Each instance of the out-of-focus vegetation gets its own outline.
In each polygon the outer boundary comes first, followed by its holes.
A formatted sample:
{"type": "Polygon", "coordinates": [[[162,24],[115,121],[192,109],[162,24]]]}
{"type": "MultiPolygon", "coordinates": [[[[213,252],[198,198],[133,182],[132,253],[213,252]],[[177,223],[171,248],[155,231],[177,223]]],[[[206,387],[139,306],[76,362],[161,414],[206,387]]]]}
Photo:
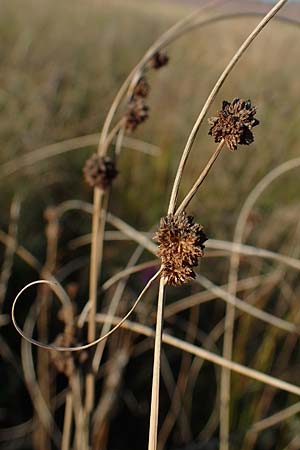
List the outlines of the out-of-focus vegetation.
{"type": "MultiPolygon", "coordinates": [[[[116,92],[128,74],[154,40],[173,23],[191,11],[191,6],[158,2],[54,0],[1,0],[0,27],[0,164],[4,163],[46,145],[74,137],[99,132],[116,92]]],[[[249,17],[222,21],[192,31],[167,49],[171,61],[163,70],[150,75],[151,93],[149,99],[150,119],[135,132],[134,137],[158,146],[161,152],[154,157],[131,149],[124,150],[118,164],[120,173],[113,187],[110,209],[138,229],[148,230],[165,212],[179,157],[195,119],[216,79],[235,51],[257,22],[257,18],[249,17]]],[[[240,147],[235,154],[225,151],[190,208],[212,238],[231,240],[237,216],[249,191],[269,170],[282,162],[299,155],[300,145],[300,126],[299,48],[300,27],[274,20],[260,36],[239,63],[222,89],[210,111],[210,116],[215,115],[223,99],[249,98],[258,109],[257,116],[261,123],[255,130],[255,143],[249,147],[240,147]]],[[[46,207],[73,198],[91,201],[91,191],[82,180],[82,166],[94,147],[75,150],[34,165],[0,180],[1,227],[7,229],[10,205],[15,194],[21,194],[21,214],[18,240],[42,261],[45,253],[44,223],[43,214],[46,207]]],[[[299,178],[296,169],[275,182],[260,200],[248,228],[249,243],[283,253],[299,244],[299,178]]],[[[151,369],[151,354],[147,354],[146,361],[133,361],[125,377],[124,395],[116,410],[113,425],[122,437],[112,436],[110,449],[144,448],[147,440],[147,421],[150,380],[144,367],[151,369]],[[132,421],[128,421],[128,410],[133,411],[136,403],[140,404],[132,421]]],[[[263,327],[256,327],[251,319],[243,318],[239,323],[235,358],[260,370],[271,370],[295,383],[299,381],[299,351],[293,346],[293,355],[279,365],[273,345],[288,345],[286,336],[263,327]],[[294,363],[292,370],[287,372],[292,359],[294,363]],[[261,352],[253,354],[262,343],[261,352]]],[[[236,376],[234,382],[232,423],[235,429],[246,430],[254,420],[290,403],[289,396],[279,394],[272,403],[270,391],[255,383],[236,376]]],[[[213,379],[212,370],[208,365],[196,386],[195,401],[189,406],[192,413],[189,435],[182,424],[170,437],[167,448],[187,448],[207,420],[203,396],[211,406],[214,392],[207,394],[205,375],[213,379]]],[[[215,147],[205,123],[198,137],[183,178],[182,192],[186,192],[215,147]]],[[[10,418],[17,407],[16,420],[9,420],[3,412],[4,425],[18,423],[26,419],[26,393],[12,376],[10,383],[1,387],[2,409],[10,411],[10,418]],[[20,397],[13,398],[15,384],[20,397]]],[[[60,265],[78,256],[87,257],[87,248],[76,253],[67,248],[66,242],[72,238],[90,231],[89,219],[74,213],[73,219],[66,220],[66,229],[60,237],[62,249],[58,257],[60,265]]],[[[281,428],[266,432],[258,442],[256,449],[282,449],[300,422],[295,416],[281,428]]],[[[266,299],[264,291],[257,294],[260,303],[279,315],[291,316],[290,297],[283,288],[266,299]],[[273,305],[280,298],[281,309],[273,305]]],[[[104,275],[109,276],[127,262],[126,252],[133,245],[113,243],[104,253],[114,263],[109,267],[104,263],[104,275]]],[[[223,304],[213,308],[210,304],[201,308],[200,325],[206,333],[224,314],[223,304]]],[[[34,276],[17,261],[9,286],[10,295],[34,276]]],[[[220,284],[226,281],[227,262],[202,263],[204,271],[220,284]]],[[[246,262],[242,268],[244,275],[266,273],[271,267],[269,263],[258,261],[250,265],[246,262]]],[[[87,267],[77,277],[81,293],[87,292],[87,267]]],[[[172,350],[168,355],[176,373],[179,369],[178,359],[172,350]]],[[[168,396],[163,387],[162,419],[168,409],[168,396]]],[[[187,314],[173,324],[180,335],[187,314]]],[[[233,437],[233,448],[240,448],[242,432],[233,437]]],[[[17,347],[18,338],[10,331],[4,331],[17,347]]],[[[289,287],[296,287],[296,278],[291,274],[289,287]]],[[[1,378],[10,376],[6,367],[0,371],[1,378]]],[[[9,300],[5,305],[5,313],[9,312],[9,300]]],[[[22,448],[31,448],[27,442],[22,448]]],[[[250,440],[247,449],[252,449],[250,440]]]]}
{"type": "MultiPolygon", "coordinates": [[[[186,8],[156,3],[112,2],[57,2],[26,0],[22,2],[3,0],[0,33],[1,81],[0,114],[1,161],[7,161],[26,152],[57,141],[98,131],[115,94],[129,72],[152,42],[175,21],[190,11],[186,8]]],[[[180,153],[193,123],[210,89],[233,52],[258,19],[250,17],[219,22],[193,31],[170,47],[170,63],[166,69],[151,79],[150,120],[138,130],[138,137],[161,147],[161,157],[153,158],[128,151],[122,156],[121,171],[117,188],[127,186],[126,199],[122,199],[123,207],[114,196],[114,205],[131,219],[140,201],[139,192],[143,191],[144,213],[134,220],[141,226],[152,224],[166,207],[167,195],[161,202],[161,193],[168,191],[180,153]],[[152,181],[150,190],[145,167],[152,181]]],[[[250,98],[257,107],[262,126],[257,130],[254,147],[242,149],[236,159],[225,153],[212,178],[208,181],[199,201],[194,201],[194,208],[206,216],[210,227],[221,226],[234,221],[234,215],[250,187],[271,167],[297,154],[298,150],[299,119],[298,82],[299,49],[297,45],[298,28],[275,20],[262,34],[236,68],[211,109],[210,116],[216,113],[223,98],[231,99],[235,96],[250,98]]],[[[27,171],[5,180],[4,187],[20,185],[32,191],[32,184],[48,183],[48,189],[38,189],[39,195],[47,199],[50,191],[54,202],[56,189],[61,200],[62,190],[67,199],[71,186],[73,194],[89,195],[81,181],[80,169],[89,151],[77,150],[65,157],[58,157],[29,171],[38,175],[28,177],[27,171]]],[[[205,126],[199,136],[185,179],[184,190],[188,187],[214,146],[207,134],[205,126]]],[[[284,191],[274,192],[269,201],[277,206],[293,196],[297,200],[297,186],[288,184],[284,191]]]]}

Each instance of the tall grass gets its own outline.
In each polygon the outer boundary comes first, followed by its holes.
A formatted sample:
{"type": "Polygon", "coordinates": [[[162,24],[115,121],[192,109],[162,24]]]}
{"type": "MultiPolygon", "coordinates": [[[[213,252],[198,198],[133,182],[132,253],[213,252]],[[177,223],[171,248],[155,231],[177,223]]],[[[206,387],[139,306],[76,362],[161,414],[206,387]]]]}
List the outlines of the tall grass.
{"type": "MultiPolygon", "coordinates": [[[[1,279],[9,300],[18,287],[36,276],[18,262],[12,269],[12,257],[14,253],[46,281],[29,283],[27,287],[39,286],[36,297],[31,294],[30,303],[38,308],[26,310],[29,301],[17,304],[17,318],[21,309],[26,323],[18,330],[25,338],[21,350],[24,378],[34,409],[33,419],[16,428],[14,422],[6,420],[11,427],[1,431],[5,442],[15,436],[17,445],[25,448],[24,437],[33,435],[33,448],[141,448],[147,444],[153,330],[156,325],[149,448],[198,448],[218,442],[218,427],[221,422],[220,448],[271,448],[296,445],[297,432],[291,428],[298,406],[289,407],[290,395],[300,395],[297,379],[297,345],[299,332],[297,306],[298,249],[297,180],[286,181],[284,191],[281,182],[266,198],[258,209],[255,205],[270,184],[299,165],[297,157],[279,165],[297,153],[297,84],[288,73],[287,67],[297,67],[296,59],[291,58],[270,84],[269,75],[278,65],[278,58],[265,60],[266,49],[285,52],[298,30],[287,23],[270,25],[249,51],[246,58],[239,59],[268,19],[246,39],[258,19],[240,18],[219,24],[219,17],[227,11],[222,2],[209,3],[198,13],[193,13],[160,37],[141,60],[118,93],[116,87],[151,43],[148,9],[144,12],[134,3],[127,18],[113,6],[104,5],[101,20],[104,30],[110,17],[116,18],[116,34],[94,30],[90,24],[98,24],[98,5],[91,5],[93,17],[79,1],[71,12],[68,2],[58,9],[45,2],[46,12],[39,6],[34,16],[35,26],[17,34],[19,11],[13,3],[6,2],[5,12],[15,26],[3,28],[4,41],[14,41],[14,53],[2,46],[2,59],[6,64],[4,99],[11,92],[16,94],[16,109],[25,104],[25,109],[12,128],[10,102],[4,101],[2,135],[8,137],[0,172],[6,184],[2,195],[4,206],[11,192],[21,190],[21,220],[13,202],[8,234],[1,232],[0,237],[6,248],[1,279]],[[194,283],[181,288],[169,288],[165,299],[164,277],[160,282],[157,320],[154,301],[160,261],[150,260],[144,250],[156,254],[156,247],[148,233],[139,232],[139,228],[150,228],[167,209],[165,191],[170,189],[179,150],[202,102],[204,107],[187,142],[169,204],[169,213],[190,208],[215,238],[207,243],[207,256],[194,283]],[[251,149],[240,149],[234,156],[222,153],[211,173],[206,177],[221,150],[223,141],[199,178],[199,152],[194,151],[186,164],[192,145],[201,149],[201,161],[208,159],[211,146],[204,133],[196,134],[212,101],[236,96],[255,98],[262,124],[251,149]],[[87,149],[99,136],[80,137],[32,152],[29,148],[72,137],[72,123],[80,123],[76,135],[97,131],[100,89],[105,93],[100,118],[104,124],[98,146],[99,155],[116,152],[120,174],[110,193],[95,188],[93,206],[84,199],[91,197],[88,188],[78,181],[87,149]],[[70,72],[62,74],[51,58],[54,48],[62,56],[66,51],[56,44],[35,61],[36,37],[45,24],[63,33],[62,41],[67,43],[65,21],[69,15],[76,20],[71,27],[89,34],[90,43],[99,42],[104,79],[94,85],[87,84],[88,56],[94,63],[92,70],[97,71],[95,47],[87,45],[70,59],[70,72]],[[153,52],[178,36],[181,40],[170,48],[171,64],[159,72],[151,72],[150,119],[134,139],[124,136],[122,116],[128,97],[153,52]],[[49,84],[50,94],[40,101],[27,102],[25,84],[39,87],[37,73],[49,84]],[[119,38],[123,28],[125,36],[132,32],[132,43],[125,61],[119,38]],[[45,238],[41,237],[35,222],[50,202],[53,206],[45,212],[45,238]],[[46,342],[52,342],[51,360],[43,348],[35,357],[31,343],[50,349],[46,342]],[[231,371],[247,376],[242,385],[229,377],[231,371]],[[279,439],[271,427],[280,426],[283,420],[286,426],[279,439]],[[239,47],[238,51],[213,88],[221,69],[239,47]],[[59,311],[50,291],[53,281],[55,294],[63,304],[59,311]],[[38,182],[23,188],[27,176],[35,175],[38,182]],[[37,74],[21,74],[20,67],[29,65],[37,74]],[[220,356],[223,334],[230,344],[220,356]],[[225,94],[219,90],[230,72],[225,94]],[[18,157],[23,142],[28,155],[18,157]],[[197,191],[205,178],[200,203],[197,191]],[[161,346],[163,340],[175,349],[170,351],[161,346]],[[30,122],[38,132],[28,136],[30,122]],[[225,322],[223,304],[218,298],[228,303],[225,322]],[[89,350],[93,342],[98,344],[95,354],[89,350]],[[163,316],[170,331],[163,333],[163,316]],[[191,187],[191,179],[198,179],[189,194],[184,197],[191,187]],[[13,285],[7,285],[9,277],[19,281],[13,285]],[[155,148],[154,156],[142,151],[155,148]],[[143,38],[136,44],[136,36],[140,31],[143,38]],[[282,86],[288,96],[288,100],[282,97],[282,86]],[[125,321],[134,311],[134,321],[125,321]],[[92,248],[90,257],[86,246],[89,242],[92,248]],[[163,421],[159,432],[159,410],[163,421]],[[135,147],[126,151],[122,144],[135,147]],[[59,328],[54,311],[63,326],[59,328]],[[217,366],[203,364],[204,359],[217,366]],[[161,372],[164,384],[159,388],[161,372]],[[74,93],[69,85],[76,82],[74,93]],[[87,22],[91,29],[83,31],[87,22]]],[[[15,364],[12,352],[15,336],[4,330],[1,349],[7,361],[15,364]]],[[[160,6],[156,27],[161,30],[173,19],[160,6]]],[[[5,326],[10,305],[6,299],[3,318],[5,326]]],[[[24,289],[15,299],[23,299],[24,289]]]]}

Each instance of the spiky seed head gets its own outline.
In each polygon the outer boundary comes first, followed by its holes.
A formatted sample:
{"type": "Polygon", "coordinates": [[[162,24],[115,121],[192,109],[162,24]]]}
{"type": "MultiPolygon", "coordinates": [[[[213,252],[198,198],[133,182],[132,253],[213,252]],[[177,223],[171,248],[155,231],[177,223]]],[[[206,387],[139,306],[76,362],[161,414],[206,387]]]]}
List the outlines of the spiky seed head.
{"type": "Polygon", "coordinates": [[[83,169],[84,178],[89,185],[93,187],[97,187],[105,189],[111,185],[113,179],[117,176],[118,172],[116,169],[114,161],[108,156],[102,157],[95,153],[87,160],[83,169]]]}
{"type": "Polygon", "coordinates": [[[252,128],[258,125],[259,121],[254,117],[256,113],[256,108],[252,106],[250,100],[245,101],[244,99],[235,98],[231,103],[227,101],[223,101],[222,108],[217,117],[213,117],[209,119],[210,128],[208,134],[214,137],[215,142],[220,142],[223,138],[227,146],[231,151],[236,150],[238,145],[249,145],[255,140],[252,132],[252,128]]]}
{"type": "Polygon", "coordinates": [[[162,275],[166,280],[167,284],[176,285],[180,285],[186,283],[195,278],[195,274],[193,268],[197,266],[200,258],[204,253],[204,243],[207,239],[202,226],[194,222],[193,217],[188,215],[184,212],[177,215],[170,214],[161,219],[159,228],[154,236],[154,240],[159,244],[158,251],[158,255],[161,259],[162,263],[162,275]]]}

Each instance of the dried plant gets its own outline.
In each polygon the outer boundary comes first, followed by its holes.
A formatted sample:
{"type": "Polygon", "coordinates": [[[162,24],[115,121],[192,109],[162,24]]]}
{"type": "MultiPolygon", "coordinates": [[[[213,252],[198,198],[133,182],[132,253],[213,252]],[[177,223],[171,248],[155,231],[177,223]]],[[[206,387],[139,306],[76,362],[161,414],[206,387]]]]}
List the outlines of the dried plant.
{"type": "Polygon", "coordinates": [[[251,106],[251,101],[247,99],[247,101],[236,98],[231,102],[223,101],[222,110],[219,112],[217,117],[213,117],[208,120],[211,126],[209,133],[215,140],[218,143],[224,140],[228,148],[233,151],[236,150],[238,145],[250,145],[254,140],[252,128],[258,125],[259,121],[254,117],[256,113],[256,108],[251,106]]]}
{"type": "MultiPolygon", "coordinates": [[[[86,161],[83,171],[85,181],[94,189],[92,205],[79,200],[69,201],[48,210],[46,216],[47,255],[44,264],[39,264],[32,255],[16,244],[16,233],[0,234],[0,240],[5,241],[10,269],[12,254],[16,253],[40,274],[41,280],[27,284],[16,296],[12,306],[12,318],[14,326],[24,339],[22,358],[26,381],[37,412],[36,417],[40,417],[46,432],[35,442],[35,447],[49,448],[52,429],[63,450],[105,449],[108,444],[109,429],[125,369],[132,354],[147,351],[148,347],[134,341],[135,332],[154,340],[154,351],[148,450],[156,450],[164,447],[178,417],[180,432],[186,443],[193,438],[190,422],[192,397],[203,359],[221,367],[221,380],[216,376],[217,389],[220,389],[220,403],[217,394],[213,410],[206,426],[199,435],[205,441],[215,434],[220,424],[220,450],[228,450],[230,441],[230,424],[229,420],[231,393],[230,375],[233,371],[277,389],[299,396],[300,388],[296,383],[283,381],[281,374],[271,375],[266,374],[267,367],[261,363],[258,369],[248,367],[249,361],[233,362],[233,335],[235,319],[245,313],[249,322],[255,319],[271,327],[275,340],[282,333],[299,336],[300,330],[292,315],[281,319],[279,307],[275,314],[263,311],[266,294],[276,286],[288,267],[300,270],[297,252],[291,256],[244,244],[244,236],[248,218],[255,201],[270,182],[286,170],[300,166],[300,161],[293,160],[288,167],[281,167],[251,193],[246,201],[236,224],[233,242],[212,239],[208,241],[203,228],[188,212],[188,207],[212,169],[224,146],[233,152],[240,145],[251,145],[254,140],[253,130],[259,123],[250,100],[235,98],[230,102],[224,101],[216,117],[209,119],[209,133],[218,145],[191,187],[178,202],[185,167],[199,130],[209,109],[226,79],[257,36],[288,0],[280,0],[259,23],[232,57],[212,89],[192,129],[182,153],[176,173],[167,210],[153,238],[157,245],[151,239],[153,232],[142,233],[109,212],[108,208],[112,183],[118,173],[116,163],[123,151],[127,133],[134,133],[149,117],[150,89],[148,73],[152,69],[159,69],[167,65],[169,60],[164,48],[188,31],[214,19],[209,13],[209,6],[202,6],[203,19],[199,20],[201,10],[172,27],[153,44],[127,78],[117,94],[106,117],[99,139],[97,151],[86,161]],[[92,215],[92,235],[84,236],[81,242],[92,244],[89,262],[89,293],[80,314],[74,314],[74,304],[81,293],[79,284],[64,290],[62,277],[52,275],[59,272],[57,265],[59,258],[58,247],[63,215],[74,209],[92,215]],[[138,244],[125,268],[101,283],[104,263],[103,246],[108,235],[113,239],[129,239],[138,244]],[[61,443],[54,419],[53,394],[47,391],[43,375],[49,370],[50,362],[56,373],[64,374],[66,379],[66,394],[61,401],[65,409],[61,443]],[[217,323],[208,336],[198,328],[200,303],[219,298],[226,302],[226,320],[217,323]],[[229,255],[229,275],[227,284],[220,286],[196,270],[204,253],[208,257],[217,258],[229,255]],[[28,314],[23,329],[16,322],[16,306],[26,290],[38,285],[38,301],[42,305],[37,319],[32,308],[28,314]],[[64,327],[48,345],[50,300],[51,288],[62,304],[58,318],[64,322],[64,327]],[[158,428],[160,385],[161,375],[170,389],[171,411],[165,418],[160,444],[158,440],[158,428]],[[162,352],[163,342],[196,358],[182,357],[178,379],[174,378],[172,370],[162,352]],[[165,307],[166,285],[171,285],[180,297],[180,286],[192,282],[205,290],[173,302],[165,307]],[[164,320],[174,326],[174,314],[190,308],[190,318],[180,317],[177,325],[180,331],[184,330],[185,338],[178,338],[163,332],[164,320]],[[145,273],[146,280],[140,293],[127,289],[128,276],[159,266],[155,272],[145,273]],[[238,277],[242,256],[255,259],[250,266],[250,276],[244,279],[238,277]],[[263,259],[276,261],[280,266],[270,274],[261,273],[257,267],[263,259]],[[161,259],[138,263],[139,259],[145,249],[161,259]],[[39,347],[36,377],[30,343],[39,347]],[[152,300],[155,282],[159,279],[157,308],[154,312],[152,300]],[[217,354],[217,342],[224,335],[223,357],[217,354]],[[103,392],[96,388],[99,376],[103,377],[103,392]],[[108,358],[104,350],[108,337],[110,345],[108,358]],[[117,230],[106,232],[106,222],[117,230]],[[38,329],[37,338],[33,337],[35,323],[38,329]],[[115,332],[121,327],[125,330],[120,335],[115,332]],[[49,349],[49,360],[43,356],[49,349]],[[189,406],[184,398],[190,399],[189,406]],[[135,319],[128,320],[135,313],[135,319]]],[[[298,403],[292,410],[284,410],[277,416],[271,416],[266,422],[259,420],[248,431],[245,441],[250,450],[254,444],[258,430],[265,429],[300,410],[298,403]]],[[[56,146],[47,150],[55,155],[90,142],[87,135],[83,143],[68,142],[65,147],[56,146]]],[[[19,168],[43,158],[41,154],[34,154],[24,161],[19,161],[19,168]]],[[[9,165],[3,168],[3,174],[8,174],[16,169],[9,165]]],[[[267,400],[260,403],[260,411],[264,411],[267,400]]],[[[240,157],[227,152],[224,158],[240,157]]],[[[265,351],[271,358],[272,351],[266,347],[265,351]]],[[[204,213],[201,220],[205,225],[206,219],[204,213]]],[[[286,348],[291,343],[286,337],[286,348]]],[[[247,347],[241,338],[241,346],[247,347]]]]}
{"type": "Polygon", "coordinates": [[[195,278],[195,274],[193,267],[198,266],[198,259],[204,255],[204,243],[207,239],[202,226],[198,224],[193,224],[193,216],[187,216],[185,212],[176,215],[170,214],[160,220],[160,226],[153,239],[159,243],[158,255],[161,259],[162,263],[162,274],[167,284],[176,285],[180,285],[188,282],[195,278]]]}
{"type": "Polygon", "coordinates": [[[118,172],[116,169],[114,161],[109,157],[101,157],[94,153],[86,162],[83,171],[86,182],[92,187],[96,187],[100,188],[105,189],[111,185],[113,179],[117,176],[118,172]]]}

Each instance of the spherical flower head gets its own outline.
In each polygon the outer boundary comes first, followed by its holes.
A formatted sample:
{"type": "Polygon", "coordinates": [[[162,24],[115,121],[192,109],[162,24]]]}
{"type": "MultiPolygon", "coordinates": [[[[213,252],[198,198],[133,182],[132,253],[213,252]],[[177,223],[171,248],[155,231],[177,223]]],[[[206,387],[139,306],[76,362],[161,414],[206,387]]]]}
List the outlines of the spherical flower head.
{"type": "Polygon", "coordinates": [[[162,275],[168,284],[175,285],[180,285],[186,283],[195,278],[195,274],[193,268],[197,266],[200,258],[204,253],[204,243],[207,239],[202,226],[194,222],[192,216],[188,216],[184,211],[178,215],[170,214],[161,219],[159,228],[154,236],[154,240],[159,243],[158,251],[158,255],[161,259],[162,263],[162,275]]]}
{"type": "Polygon", "coordinates": [[[136,128],[147,119],[149,114],[148,115],[149,108],[141,97],[134,97],[131,101],[128,106],[128,109],[125,115],[125,129],[131,132],[135,131],[136,128]]]}
{"type": "Polygon", "coordinates": [[[159,51],[158,51],[153,54],[149,61],[149,67],[154,69],[156,70],[161,68],[168,64],[169,60],[169,58],[166,54],[159,51]]]}
{"type": "Polygon", "coordinates": [[[90,186],[105,189],[111,185],[113,179],[117,176],[118,172],[116,169],[114,161],[108,156],[102,157],[95,153],[87,160],[83,169],[84,176],[86,181],[90,186]]]}
{"type": "Polygon", "coordinates": [[[227,101],[223,101],[222,110],[219,112],[217,117],[213,117],[209,119],[209,123],[211,126],[209,131],[209,135],[213,136],[216,142],[221,142],[223,138],[228,148],[232,151],[236,150],[238,145],[249,145],[255,140],[252,132],[252,128],[258,125],[259,121],[254,117],[256,113],[256,108],[252,106],[250,100],[245,101],[241,99],[235,98],[231,103],[227,101]]]}

